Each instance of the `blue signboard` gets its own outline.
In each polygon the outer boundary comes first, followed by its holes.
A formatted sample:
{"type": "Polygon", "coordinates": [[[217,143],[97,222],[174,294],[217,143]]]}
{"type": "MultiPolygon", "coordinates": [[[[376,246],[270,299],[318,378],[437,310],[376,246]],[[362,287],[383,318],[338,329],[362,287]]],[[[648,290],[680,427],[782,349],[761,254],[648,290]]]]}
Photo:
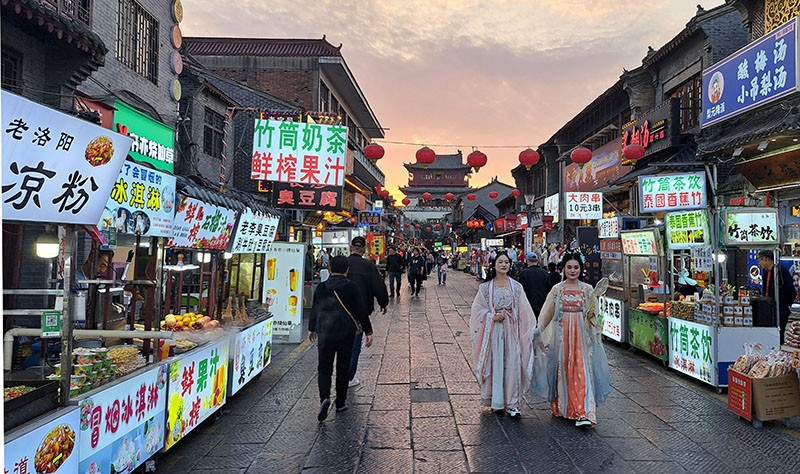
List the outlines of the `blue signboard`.
{"type": "Polygon", "coordinates": [[[797,17],[703,72],[703,92],[702,127],[706,127],[772,101],[796,91],[798,84],[798,72],[797,17]]]}

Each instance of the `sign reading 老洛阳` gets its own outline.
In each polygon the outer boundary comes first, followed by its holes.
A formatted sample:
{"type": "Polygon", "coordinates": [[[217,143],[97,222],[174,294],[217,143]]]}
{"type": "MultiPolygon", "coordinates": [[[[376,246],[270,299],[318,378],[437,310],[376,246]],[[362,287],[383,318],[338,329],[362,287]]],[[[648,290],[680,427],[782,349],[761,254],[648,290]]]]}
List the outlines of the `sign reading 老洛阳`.
{"type": "Polygon", "coordinates": [[[751,245],[773,245],[778,243],[778,215],[776,209],[754,208],[738,208],[734,209],[724,209],[722,223],[724,227],[721,231],[724,244],[734,246],[746,244],[751,245]]]}
{"type": "Polygon", "coordinates": [[[347,127],[339,125],[328,125],[255,119],[253,149],[251,168],[251,179],[335,186],[343,186],[345,173],[345,157],[347,138],[347,127]]]}
{"type": "Polygon", "coordinates": [[[171,173],[174,169],[175,152],[174,147],[174,130],[142,113],[121,101],[116,101],[114,105],[115,109],[114,120],[116,131],[133,139],[130,149],[130,156],[137,161],[150,164],[157,169],[171,173]]]}
{"type": "Polygon", "coordinates": [[[704,172],[697,172],[693,173],[684,173],[643,176],[639,178],[640,203],[640,211],[646,213],[651,213],[675,210],[683,210],[700,209],[707,206],[706,181],[704,172]]]}
{"type": "Polygon", "coordinates": [[[706,127],[772,101],[796,91],[798,86],[797,75],[798,56],[797,37],[797,17],[704,71],[702,95],[703,99],[702,120],[702,127],[706,127]]]}

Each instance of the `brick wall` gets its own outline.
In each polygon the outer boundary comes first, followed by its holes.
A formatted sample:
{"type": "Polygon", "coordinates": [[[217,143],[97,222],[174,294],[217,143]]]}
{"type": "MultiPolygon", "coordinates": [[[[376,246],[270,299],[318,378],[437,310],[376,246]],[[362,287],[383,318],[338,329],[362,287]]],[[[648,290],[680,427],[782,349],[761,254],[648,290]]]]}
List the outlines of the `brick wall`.
{"type": "Polygon", "coordinates": [[[44,101],[45,77],[46,64],[45,60],[47,46],[41,41],[27,34],[3,18],[0,33],[3,50],[9,49],[22,56],[22,95],[27,98],[40,103],[44,101]]]}

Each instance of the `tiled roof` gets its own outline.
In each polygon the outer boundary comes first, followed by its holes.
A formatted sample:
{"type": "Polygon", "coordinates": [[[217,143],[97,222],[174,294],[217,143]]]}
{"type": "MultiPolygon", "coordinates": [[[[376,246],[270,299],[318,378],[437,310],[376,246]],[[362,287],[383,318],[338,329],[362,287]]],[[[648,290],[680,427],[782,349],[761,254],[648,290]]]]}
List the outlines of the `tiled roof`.
{"type": "Polygon", "coordinates": [[[341,44],[337,47],[329,43],[323,35],[323,39],[292,39],[270,38],[233,38],[211,37],[184,37],[185,52],[197,56],[249,56],[272,57],[341,57],[341,44]]]}
{"type": "Polygon", "coordinates": [[[433,170],[440,170],[469,169],[470,167],[463,162],[462,152],[459,149],[458,153],[450,155],[436,155],[436,160],[425,169],[421,164],[413,163],[405,163],[404,166],[408,169],[420,170],[424,169],[433,170]]]}
{"type": "Polygon", "coordinates": [[[464,208],[463,213],[465,219],[474,213],[476,208],[481,207],[491,214],[496,217],[500,214],[496,204],[510,193],[513,187],[498,181],[493,181],[483,187],[473,190],[472,193],[476,195],[476,199],[472,201],[467,200],[464,196],[460,196],[458,200],[464,203],[464,208]],[[492,199],[488,196],[491,191],[498,191],[498,198],[492,199]]]}

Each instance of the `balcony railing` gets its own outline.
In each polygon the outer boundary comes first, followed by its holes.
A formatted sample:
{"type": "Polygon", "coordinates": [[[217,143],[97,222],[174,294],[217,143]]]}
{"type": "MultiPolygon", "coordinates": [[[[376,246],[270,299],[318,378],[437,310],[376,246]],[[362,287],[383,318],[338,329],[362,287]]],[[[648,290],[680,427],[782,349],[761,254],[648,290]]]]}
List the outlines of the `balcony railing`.
{"type": "Polygon", "coordinates": [[[72,20],[83,24],[88,27],[91,27],[92,19],[92,6],[93,0],[45,0],[46,3],[56,12],[72,20]]]}

